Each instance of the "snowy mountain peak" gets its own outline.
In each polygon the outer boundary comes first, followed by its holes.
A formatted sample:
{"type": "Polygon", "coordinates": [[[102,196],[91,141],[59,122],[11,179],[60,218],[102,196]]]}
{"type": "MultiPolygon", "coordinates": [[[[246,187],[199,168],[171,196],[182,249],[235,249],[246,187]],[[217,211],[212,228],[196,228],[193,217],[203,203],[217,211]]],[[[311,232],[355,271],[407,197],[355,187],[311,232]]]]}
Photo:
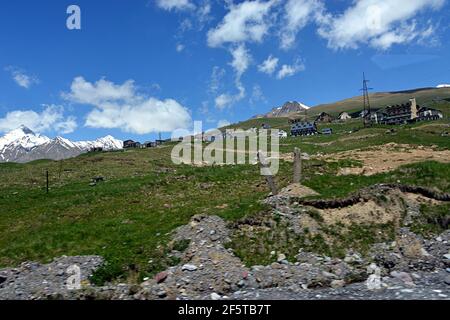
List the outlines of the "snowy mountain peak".
{"type": "Polygon", "coordinates": [[[59,160],[76,156],[89,151],[93,148],[101,148],[105,151],[122,149],[124,143],[109,135],[105,137],[97,139],[94,141],[86,141],[74,142],[68,139],[59,136],[53,139],[51,139],[43,135],[37,134],[27,127],[23,125],[7,133],[2,137],[0,137],[0,162],[26,162],[41,159],[46,159],[59,160]]]}
{"type": "Polygon", "coordinates": [[[38,145],[51,141],[48,137],[36,134],[30,129],[23,125],[18,128],[9,132],[4,136],[0,138],[0,151],[7,146],[12,144],[17,147],[21,147],[25,149],[30,150],[38,145]]]}
{"type": "Polygon", "coordinates": [[[268,113],[263,116],[264,117],[271,118],[282,117],[286,117],[297,114],[309,109],[310,108],[306,105],[302,103],[295,101],[289,101],[280,106],[273,109],[268,113]]]}

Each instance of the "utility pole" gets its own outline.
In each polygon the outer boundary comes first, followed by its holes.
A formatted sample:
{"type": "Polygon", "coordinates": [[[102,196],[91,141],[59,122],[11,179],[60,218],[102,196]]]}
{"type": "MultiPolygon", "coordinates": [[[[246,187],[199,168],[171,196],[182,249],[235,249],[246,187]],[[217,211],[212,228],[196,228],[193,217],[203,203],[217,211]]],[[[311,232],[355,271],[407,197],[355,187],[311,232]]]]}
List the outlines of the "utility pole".
{"type": "Polygon", "coordinates": [[[363,92],[364,109],[363,112],[363,121],[364,127],[369,127],[372,125],[371,114],[371,108],[369,96],[369,90],[373,90],[373,88],[369,88],[367,84],[368,84],[369,80],[366,79],[365,74],[364,72],[363,75],[363,88],[361,89],[363,92]]]}

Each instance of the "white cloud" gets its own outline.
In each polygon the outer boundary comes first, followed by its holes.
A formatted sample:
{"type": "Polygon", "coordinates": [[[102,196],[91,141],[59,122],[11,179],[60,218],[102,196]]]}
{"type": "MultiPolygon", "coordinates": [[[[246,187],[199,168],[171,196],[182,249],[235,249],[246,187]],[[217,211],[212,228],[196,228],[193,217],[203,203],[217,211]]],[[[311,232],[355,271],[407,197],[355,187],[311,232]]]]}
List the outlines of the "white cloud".
{"type": "Polygon", "coordinates": [[[222,94],[218,96],[215,100],[215,104],[218,109],[223,109],[245,98],[246,92],[245,88],[242,83],[241,80],[242,75],[245,73],[251,63],[252,59],[251,55],[246,48],[244,44],[241,44],[236,47],[230,50],[233,58],[232,62],[230,64],[235,71],[235,84],[238,91],[235,95],[227,94],[222,94]]]}
{"type": "Polygon", "coordinates": [[[180,32],[183,33],[185,32],[193,29],[193,24],[191,20],[187,18],[180,23],[179,28],[180,32]]]}
{"type": "Polygon", "coordinates": [[[157,6],[165,10],[183,10],[194,9],[195,5],[188,0],[156,0],[156,2],[157,6]]]}
{"type": "Polygon", "coordinates": [[[39,79],[36,77],[31,75],[27,75],[25,71],[21,69],[16,67],[11,66],[4,69],[7,71],[11,73],[12,78],[16,83],[18,85],[24,88],[29,89],[32,85],[37,84],[39,83],[39,79]]]}
{"type": "Polygon", "coordinates": [[[213,19],[211,15],[211,8],[212,8],[211,4],[209,0],[205,0],[202,5],[201,5],[197,11],[197,16],[200,24],[203,25],[206,23],[207,23],[213,19]]]}
{"type": "Polygon", "coordinates": [[[303,63],[299,60],[297,60],[294,64],[290,65],[284,64],[278,72],[277,74],[277,78],[280,79],[281,79],[295,75],[297,73],[305,70],[305,67],[303,63]]]}
{"type": "Polygon", "coordinates": [[[361,0],[356,2],[341,15],[333,16],[329,13],[326,19],[323,20],[319,29],[319,34],[328,40],[328,47],[335,49],[356,49],[362,44],[368,44],[375,48],[384,49],[388,49],[394,44],[410,43],[414,40],[423,40],[424,37],[433,36],[429,25],[424,29],[417,26],[417,21],[413,19],[422,12],[428,9],[436,10],[442,7],[446,0],[410,0],[406,1],[390,0],[379,1],[369,0],[361,0]]]}
{"type": "Polygon", "coordinates": [[[222,94],[215,98],[215,105],[217,108],[222,110],[223,109],[231,105],[235,100],[233,95],[227,94],[222,94]]]}
{"type": "Polygon", "coordinates": [[[267,33],[270,26],[270,22],[268,18],[270,10],[278,1],[276,0],[264,1],[257,0],[253,1],[247,1],[237,4],[230,4],[229,11],[225,16],[220,24],[216,28],[209,30],[207,37],[209,47],[218,47],[226,43],[240,43],[248,41],[261,42],[264,36],[267,33]]]}
{"type": "Polygon", "coordinates": [[[70,93],[63,93],[62,96],[67,100],[77,103],[84,104],[95,105],[118,100],[127,101],[133,100],[136,96],[134,84],[134,81],[130,80],[121,85],[117,85],[107,80],[101,79],[94,83],[87,82],[83,77],[76,77],[71,84],[71,89],[70,93]]]}
{"type": "Polygon", "coordinates": [[[270,55],[262,64],[258,66],[258,70],[261,72],[266,73],[270,75],[273,74],[277,67],[279,62],[279,59],[270,55]]]}
{"type": "Polygon", "coordinates": [[[80,76],[74,79],[71,88],[71,92],[63,94],[64,98],[72,102],[90,105],[94,106],[94,109],[88,113],[85,125],[89,127],[98,128],[118,128],[125,132],[140,134],[145,134],[153,132],[168,132],[176,129],[189,127],[191,124],[191,117],[188,109],[183,106],[173,99],[160,100],[155,98],[142,95],[136,92],[133,80],[126,81],[123,85],[117,85],[109,81],[102,79],[94,83],[90,83],[80,76]]]}
{"type": "Polygon", "coordinates": [[[76,117],[70,116],[67,119],[61,122],[56,123],[54,127],[56,131],[64,134],[68,134],[74,132],[77,127],[76,117]]]}
{"type": "Polygon", "coordinates": [[[236,72],[236,77],[240,79],[240,78],[245,72],[248,68],[252,60],[252,58],[250,54],[246,48],[245,45],[241,44],[230,51],[232,55],[233,59],[231,63],[230,64],[236,72]]]}
{"type": "Polygon", "coordinates": [[[77,126],[76,119],[73,117],[64,118],[64,109],[62,106],[50,105],[44,105],[45,109],[41,112],[37,112],[33,110],[25,110],[27,111],[17,110],[8,112],[4,118],[0,118],[0,132],[6,132],[17,128],[22,125],[24,125],[37,132],[54,131],[66,134],[74,131],[77,126]]]}
{"type": "Polygon", "coordinates": [[[288,0],[285,5],[284,9],[283,26],[280,33],[281,37],[281,47],[284,49],[288,49],[292,47],[295,42],[297,33],[312,21],[321,20],[324,12],[324,6],[321,0],[288,0]]]}

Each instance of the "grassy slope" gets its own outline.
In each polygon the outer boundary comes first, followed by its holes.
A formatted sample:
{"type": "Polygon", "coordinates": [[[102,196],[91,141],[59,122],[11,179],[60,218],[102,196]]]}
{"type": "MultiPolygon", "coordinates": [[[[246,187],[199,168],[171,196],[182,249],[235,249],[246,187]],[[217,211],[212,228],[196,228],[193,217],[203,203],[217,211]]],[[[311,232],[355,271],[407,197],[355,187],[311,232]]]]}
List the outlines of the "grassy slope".
{"type": "MultiPolygon", "coordinates": [[[[370,95],[371,105],[375,108],[379,108],[391,104],[398,104],[408,102],[410,98],[415,97],[419,105],[429,105],[430,107],[434,105],[436,100],[438,101],[450,99],[450,88],[443,88],[441,89],[429,89],[425,90],[401,92],[387,93],[375,93],[370,95]]],[[[313,109],[316,113],[327,112],[333,115],[337,115],[342,112],[354,112],[362,110],[363,103],[362,96],[352,98],[329,104],[324,104],[314,107],[313,109]]]]}
{"type": "MultiPolygon", "coordinates": [[[[26,260],[46,261],[61,255],[98,254],[104,256],[109,262],[99,280],[106,280],[120,276],[132,278],[132,274],[138,272],[141,277],[152,274],[171,263],[164,258],[169,232],[178,226],[187,223],[192,215],[200,213],[217,214],[232,221],[265,210],[258,202],[268,194],[267,188],[257,168],[251,165],[195,168],[188,166],[174,166],[170,160],[171,147],[110,153],[89,154],[60,162],[38,161],[27,164],[0,164],[0,211],[2,215],[0,222],[0,266],[12,266],[26,260]],[[47,196],[44,189],[44,171],[49,169],[51,190],[47,196]],[[94,187],[89,186],[90,178],[101,175],[107,180],[94,187]]],[[[386,127],[366,128],[348,135],[349,130],[361,126],[359,121],[333,125],[336,135],[282,140],[280,148],[283,152],[292,152],[294,145],[309,153],[319,152],[330,153],[390,142],[436,145],[446,149],[450,148],[450,138],[441,136],[447,122],[443,121],[402,127],[398,127],[395,135],[386,134],[386,127]],[[363,136],[379,133],[378,137],[347,141],[339,140],[345,138],[363,136]],[[329,145],[316,146],[315,143],[334,142],[329,145]]],[[[349,164],[344,161],[329,163],[314,161],[306,161],[304,170],[305,184],[317,190],[324,197],[342,196],[373,183],[398,181],[438,188],[444,191],[450,191],[450,165],[431,162],[407,166],[389,174],[381,174],[370,177],[358,176],[336,177],[336,170],[349,164]]],[[[292,165],[282,161],[277,183],[281,186],[287,185],[291,177],[292,165]]],[[[275,125],[283,126],[283,121],[278,121],[275,125]]]]}
{"type": "MultiPolygon", "coordinates": [[[[320,112],[324,111],[333,115],[336,116],[343,111],[353,112],[362,110],[362,103],[358,102],[361,98],[354,98],[328,105],[323,105],[312,108],[308,111],[308,120],[313,121],[320,112]]],[[[266,118],[252,119],[234,124],[221,129],[240,129],[247,130],[253,127],[260,128],[262,124],[269,124],[272,128],[290,131],[290,125],[287,118],[282,117],[280,118],[266,118]]],[[[449,90],[448,97],[449,101],[444,101],[434,102],[433,100],[436,96],[430,96],[423,94],[421,96],[418,100],[420,104],[425,104],[430,107],[438,109],[442,111],[447,119],[450,118],[450,88],[449,90]]],[[[372,105],[377,106],[384,106],[390,103],[402,103],[409,100],[405,94],[398,94],[400,97],[390,94],[386,97],[384,93],[380,95],[384,98],[375,101],[379,102],[372,105]]],[[[349,130],[356,127],[361,127],[361,122],[356,119],[349,120],[342,125],[337,126],[328,124],[321,125],[320,128],[329,127],[336,128],[344,128],[346,124],[349,130]]],[[[447,96],[446,94],[442,94],[442,97],[447,96]]]]}

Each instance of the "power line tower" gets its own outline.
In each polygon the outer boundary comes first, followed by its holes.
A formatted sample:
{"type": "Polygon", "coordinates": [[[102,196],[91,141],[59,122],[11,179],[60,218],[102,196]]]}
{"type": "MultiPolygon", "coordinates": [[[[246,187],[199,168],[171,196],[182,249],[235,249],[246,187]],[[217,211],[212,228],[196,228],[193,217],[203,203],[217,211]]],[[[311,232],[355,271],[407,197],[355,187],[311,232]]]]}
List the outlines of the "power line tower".
{"type": "Polygon", "coordinates": [[[367,84],[371,81],[365,78],[365,73],[363,73],[363,88],[361,89],[363,92],[364,107],[363,114],[363,119],[364,127],[369,127],[372,125],[371,114],[371,108],[369,96],[369,90],[373,90],[373,88],[369,88],[367,84]]]}

